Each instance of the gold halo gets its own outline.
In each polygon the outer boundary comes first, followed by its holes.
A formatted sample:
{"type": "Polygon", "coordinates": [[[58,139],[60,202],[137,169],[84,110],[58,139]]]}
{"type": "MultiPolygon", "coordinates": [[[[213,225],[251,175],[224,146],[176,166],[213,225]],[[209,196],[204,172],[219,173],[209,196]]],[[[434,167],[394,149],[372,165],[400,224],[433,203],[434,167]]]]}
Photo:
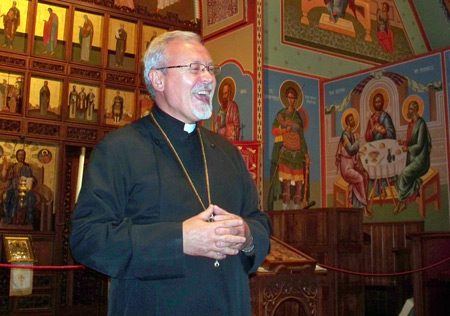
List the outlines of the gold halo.
{"type": "Polygon", "coordinates": [[[236,91],[236,85],[234,80],[230,77],[225,77],[221,82],[218,89],[218,101],[221,106],[222,104],[222,100],[223,92],[222,94],[223,86],[227,83],[231,85],[232,89],[232,91],[230,97],[231,100],[234,100],[235,95],[236,91]]]}
{"type": "Polygon", "coordinates": [[[406,121],[410,121],[411,120],[407,117],[408,109],[409,104],[413,101],[415,101],[418,103],[419,107],[418,112],[419,116],[422,116],[424,111],[424,104],[423,100],[420,96],[416,95],[411,95],[404,100],[402,108],[402,113],[403,117],[406,121]]]}
{"type": "Polygon", "coordinates": [[[346,126],[345,120],[348,115],[352,114],[355,120],[356,125],[352,131],[357,130],[359,126],[360,121],[360,117],[358,112],[357,110],[353,108],[348,108],[350,109],[345,110],[341,118],[341,125],[343,130],[345,130],[347,125],[346,126]]]}
{"type": "Polygon", "coordinates": [[[293,107],[297,110],[302,107],[303,103],[303,92],[301,88],[298,83],[291,80],[288,80],[284,82],[283,83],[280,87],[279,93],[280,99],[284,107],[287,108],[288,106],[288,101],[285,95],[287,89],[291,87],[295,89],[297,93],[297,99],[293,107]]]}
{"type": "Polygon", "coordinates": [[[390,100],[389,95],[385,89],[380,88],[373,90],[369,97],[369,106],[371,113],[374,113],[375,111],[373,104],[373,100],[375,95],[379,93],[383,95],[384,99],[384,101],[383,110],[386,111],[390,104],[390,100]]]}

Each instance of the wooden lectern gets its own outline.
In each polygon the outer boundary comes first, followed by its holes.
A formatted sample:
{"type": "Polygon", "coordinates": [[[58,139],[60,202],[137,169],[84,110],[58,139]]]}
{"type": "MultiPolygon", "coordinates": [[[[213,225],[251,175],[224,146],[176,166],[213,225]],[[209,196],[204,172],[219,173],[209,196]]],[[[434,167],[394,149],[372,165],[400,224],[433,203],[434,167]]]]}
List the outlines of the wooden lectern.
{"type": "Polygon", "coordinates": [[[252,304],[252,315],[257,316],[280,316],[285,315],[293,316],[300,315],[317,316],[322,315],[321,310],[322,302],[320,281],[322,277],[323,270],[316,271],[316,261],[298,250],[273,237],[271,239],[271,251],[262,265],[255,274],[250,277],[250,284],[252,304]]]}

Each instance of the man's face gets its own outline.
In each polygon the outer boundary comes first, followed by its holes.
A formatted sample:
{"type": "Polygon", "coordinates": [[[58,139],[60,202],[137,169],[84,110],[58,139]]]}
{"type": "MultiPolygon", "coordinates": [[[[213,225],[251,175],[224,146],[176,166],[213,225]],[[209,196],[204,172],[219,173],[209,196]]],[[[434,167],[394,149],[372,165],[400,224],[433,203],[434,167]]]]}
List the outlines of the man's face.
{"type": "Polygon", "coordinates": [[[17,161],[22,162],[24,162],[25,158],[25,152],[23,151],[18,151],[17,154],[17,158],[16,156],[17,161]]]}
{"type": "Polygon", "coordinates": [[[228,102],[229,96],[229,87],[230,86],[226,85],[223,87],[222,94],[222,101],[225,106],[228,102]]]}
{"type": "Polygon", "coordinates": [[[295,103],[297,98],[296,97],[293,93],[288,93],[287,97],[288,103],[291,108],[291,106],[293,107],[295,103]]]}
{"type": "Polygon", "coordinates": [[[412,103],[411,102],[408,106],[407,118],[411,120],[417,111],[415,105],[412,103]]]}
{"type": "Polygon", "coordinates": [[[354,119],[353,115],[350,115],[347,120],[348,120],[348,125],[352,128],[354,128],[356,124],[355,120],[354,119]]]}
{"type": "MultiPolygon", "coordinates": [[[[215,76],[208,72],[206,69],[196,74],[191,73],[188,67],[182,68],[167,69],[167,74],[162,73],[163,88],[162,95],[156,100],[161,109],[165,111],[172,116],[185,123],[193,123],[210,117],[212,113],[212,100],[216,83],[215,76]]],[[[179,39],[170,43],[167,49],[168,66],[183,65],[187,65],[193,62],[198,62],[205,65],[212,65],[212,59],[206,48],[201,44],[196,42],[179,40],[179,39]]]]}
{"type": "Polygon", "coordinates": [[[384,101],[382,96],[380,95],[376,95],[374,98],[374,103],[373,101],[374,108],[376,111],[380,111],[383,110],[384,101]]]}

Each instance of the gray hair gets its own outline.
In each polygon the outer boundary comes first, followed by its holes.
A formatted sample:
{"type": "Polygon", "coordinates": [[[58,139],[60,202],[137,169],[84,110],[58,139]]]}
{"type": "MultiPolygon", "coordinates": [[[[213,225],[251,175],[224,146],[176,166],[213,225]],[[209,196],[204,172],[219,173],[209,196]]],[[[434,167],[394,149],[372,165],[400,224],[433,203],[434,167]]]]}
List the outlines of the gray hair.
{"type": "Polygon", "coordinates": [[[166,54],[167,52],[167,47],[171,42],[175,40],[179,40],[195,42],[201,43],[201,39],[199,35],[195,33],[186,31],[173,31],[171,32],[166,32],[158,36],[153,40],[151,42],[142,60],[144,68],[144,72],[143,74],[146,86],[149,93],[152,98],[155,98],[156,92],[152,85],[151,81],[149,79],[149,74],[151,70],[157,68],[167,66],[167,62],[168,62],[166,54]]]}

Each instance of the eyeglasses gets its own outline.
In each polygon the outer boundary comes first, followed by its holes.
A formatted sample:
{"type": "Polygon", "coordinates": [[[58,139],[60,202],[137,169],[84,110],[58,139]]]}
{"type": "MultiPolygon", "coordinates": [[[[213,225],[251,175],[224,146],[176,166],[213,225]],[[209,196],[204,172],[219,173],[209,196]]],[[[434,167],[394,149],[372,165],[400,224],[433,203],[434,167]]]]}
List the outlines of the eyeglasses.
{"type": "Polygon", "coordinates": [[[154,68],[157,70],[167,69],[176,68],[188,68],[189,72],[193,74],[198,74],[206,69],[210,74],[216,76],[220,74],[221,70],[220,66],[214,65],[205,65],[201,63],[197,62],[195,62],[185,65],[168,66],[164,67],[154,68]]]}

